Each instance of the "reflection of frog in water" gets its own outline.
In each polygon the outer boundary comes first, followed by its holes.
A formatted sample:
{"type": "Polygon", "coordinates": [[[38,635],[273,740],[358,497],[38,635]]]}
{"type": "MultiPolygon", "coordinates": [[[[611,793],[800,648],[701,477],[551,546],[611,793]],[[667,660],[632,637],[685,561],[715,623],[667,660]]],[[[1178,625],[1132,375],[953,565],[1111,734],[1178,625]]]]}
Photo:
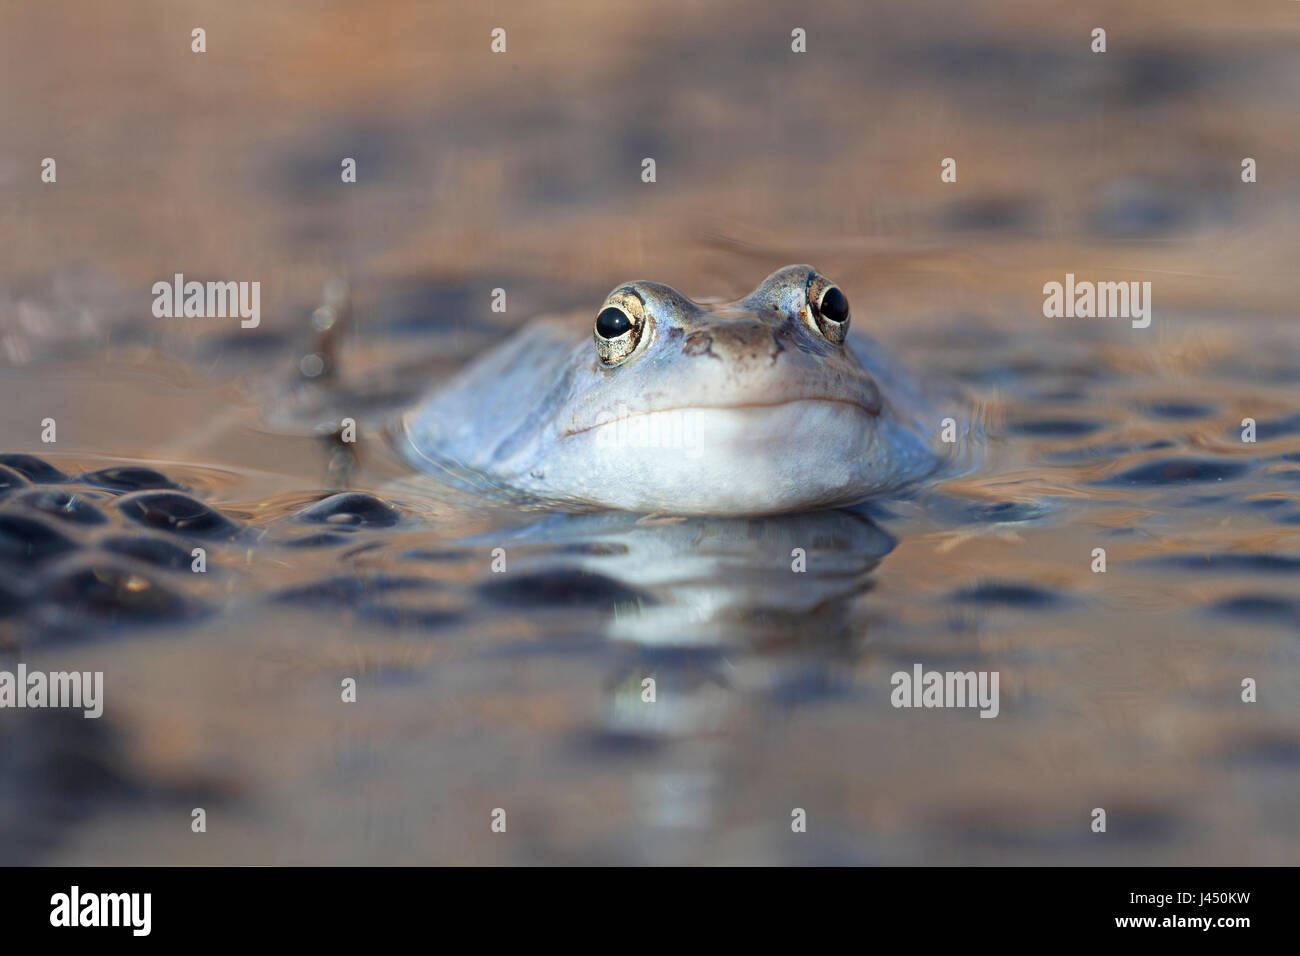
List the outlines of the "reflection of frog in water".
{"type": "Polygon", "coordinates": [[[861,628],[853,624],[853,608],[870,587],[873,571],[896,544],[892,537],[863,515],[839,509],[804,514],[748,518],[681,518],[652,520],[625,514],[551,515],[524,527],[494,531],[461,543],[470,547],[500,546],[511,555],[510,574],[488,575],[478,593],[486,605],[527,609],[539,628],[572,626],[579,607],[604,611],[602,631],[618,652],[611,655],[602,730],[619,740],[698,733],[720,727],[750,690],[779,695],[788,705],[818,696],[863,652],[861,628]]]}
{"type": "Polygon", "coordinates": [[[560,319],[537,322],[473,362],[405,416],[400,443],[408,458],[424,469],[577,510],[597,508],[699,515],[759,515],[841,506],[897,492],[935,473],[945,463],[939,421],[950,412],[931,409],[917,384],[851,323],[848,300],[838,287],[806,265],[777,270],[743,300],[701,305],[658,283],[630,282],[614,290],[596,314],[593,341],[560,319]]]}
{"type": "Polygon", "coordinates": [[[808,640],[833,644],[848,633],[848,606],[868,588],[870,575],[896,542],[866,516],[839,509],[805,514],[751,518],[684,518],[652,520],[618,513],[580,515],[554,514],[520,528],[495,530],[459,543],[468,548],[500,547],[511,554],[510,573],[488,578],[482,596],[491,605],[571,606],[576,594],[587,595],[592,605],[612,609],[606,633],[611,640],[648,645],[758,646],[808,640]]]}

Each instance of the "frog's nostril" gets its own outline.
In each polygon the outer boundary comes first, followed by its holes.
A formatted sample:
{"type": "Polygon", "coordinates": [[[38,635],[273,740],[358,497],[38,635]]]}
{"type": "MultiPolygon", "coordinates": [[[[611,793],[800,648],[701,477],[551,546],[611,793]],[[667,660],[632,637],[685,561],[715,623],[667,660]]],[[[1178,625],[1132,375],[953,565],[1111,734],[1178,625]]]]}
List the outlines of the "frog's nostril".
{"type": "Polygon", "coordinates": [[[706,332],[696,332],[687,337],[682,347],[682,353],[689,356],[708,355],[716,358],[712,350],[713,344],[713,336],[706,332]]]}
{"type": "Polygon", "coordinates": [[[786,345],[794,346],[794,337],[788,323],[787,325],[772,329],[771,334],[773,344],[772,361],[775,362],[778,355],[786,350],[786,345]]]}

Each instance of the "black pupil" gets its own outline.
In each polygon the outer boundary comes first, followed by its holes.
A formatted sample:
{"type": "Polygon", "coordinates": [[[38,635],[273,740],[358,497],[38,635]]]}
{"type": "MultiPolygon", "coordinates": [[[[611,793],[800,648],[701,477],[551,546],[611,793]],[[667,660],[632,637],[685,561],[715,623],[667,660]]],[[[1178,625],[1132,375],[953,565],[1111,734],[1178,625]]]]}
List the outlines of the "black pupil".
{"type": "Polygon", "coordinates": [[[847,299],[838,288],[832,287],[823,294],[819,310],[823,317],[837,323],[843,323],[848,320],[849,310],[847,299]]]}
{"type": "Polygon", "coordinates": [[[599,314],[596,321],[596,331],[602,338],[613,339],[625,333],[631,328],[631,324],[624,312],[616,307],[608,307],[599,314]]]}

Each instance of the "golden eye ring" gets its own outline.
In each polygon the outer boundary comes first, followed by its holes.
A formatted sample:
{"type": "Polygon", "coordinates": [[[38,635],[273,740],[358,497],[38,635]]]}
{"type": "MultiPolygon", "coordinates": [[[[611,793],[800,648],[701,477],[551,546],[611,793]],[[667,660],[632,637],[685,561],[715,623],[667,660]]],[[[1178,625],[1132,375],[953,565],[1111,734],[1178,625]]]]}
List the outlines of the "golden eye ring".
{"type": "Polygon", "coordinates": [[[809,282],[806,314],[808,327],[832,344],[842,346],[847,336],[851,319],[848,300],[839,287],[821,275],[813,275],[809,282]]]}
{"type": "Polygon", "coordinates": [[[594,341],[601,363],[607,367],[613,367],[623,364],[632,356],[645,338],[650,325],[643,301],[630,289],[622,289],[611,294],[597,314],[593,328],[594,341]]]}

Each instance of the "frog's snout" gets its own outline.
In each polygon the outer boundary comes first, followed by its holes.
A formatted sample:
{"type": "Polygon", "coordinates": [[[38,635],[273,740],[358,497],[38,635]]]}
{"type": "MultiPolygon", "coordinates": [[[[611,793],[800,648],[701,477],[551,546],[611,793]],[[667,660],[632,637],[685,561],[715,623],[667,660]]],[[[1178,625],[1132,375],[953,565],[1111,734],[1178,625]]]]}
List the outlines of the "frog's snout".
{"type": "Polygon", "coordinates": [[[696,331],[687,336],[680,347],[683,356],[709,359],[732,363],[771,362],[787,347],[782,341],[782,331],[760,321],[733,321],[719,324],[707,330],[696,331]]]}

